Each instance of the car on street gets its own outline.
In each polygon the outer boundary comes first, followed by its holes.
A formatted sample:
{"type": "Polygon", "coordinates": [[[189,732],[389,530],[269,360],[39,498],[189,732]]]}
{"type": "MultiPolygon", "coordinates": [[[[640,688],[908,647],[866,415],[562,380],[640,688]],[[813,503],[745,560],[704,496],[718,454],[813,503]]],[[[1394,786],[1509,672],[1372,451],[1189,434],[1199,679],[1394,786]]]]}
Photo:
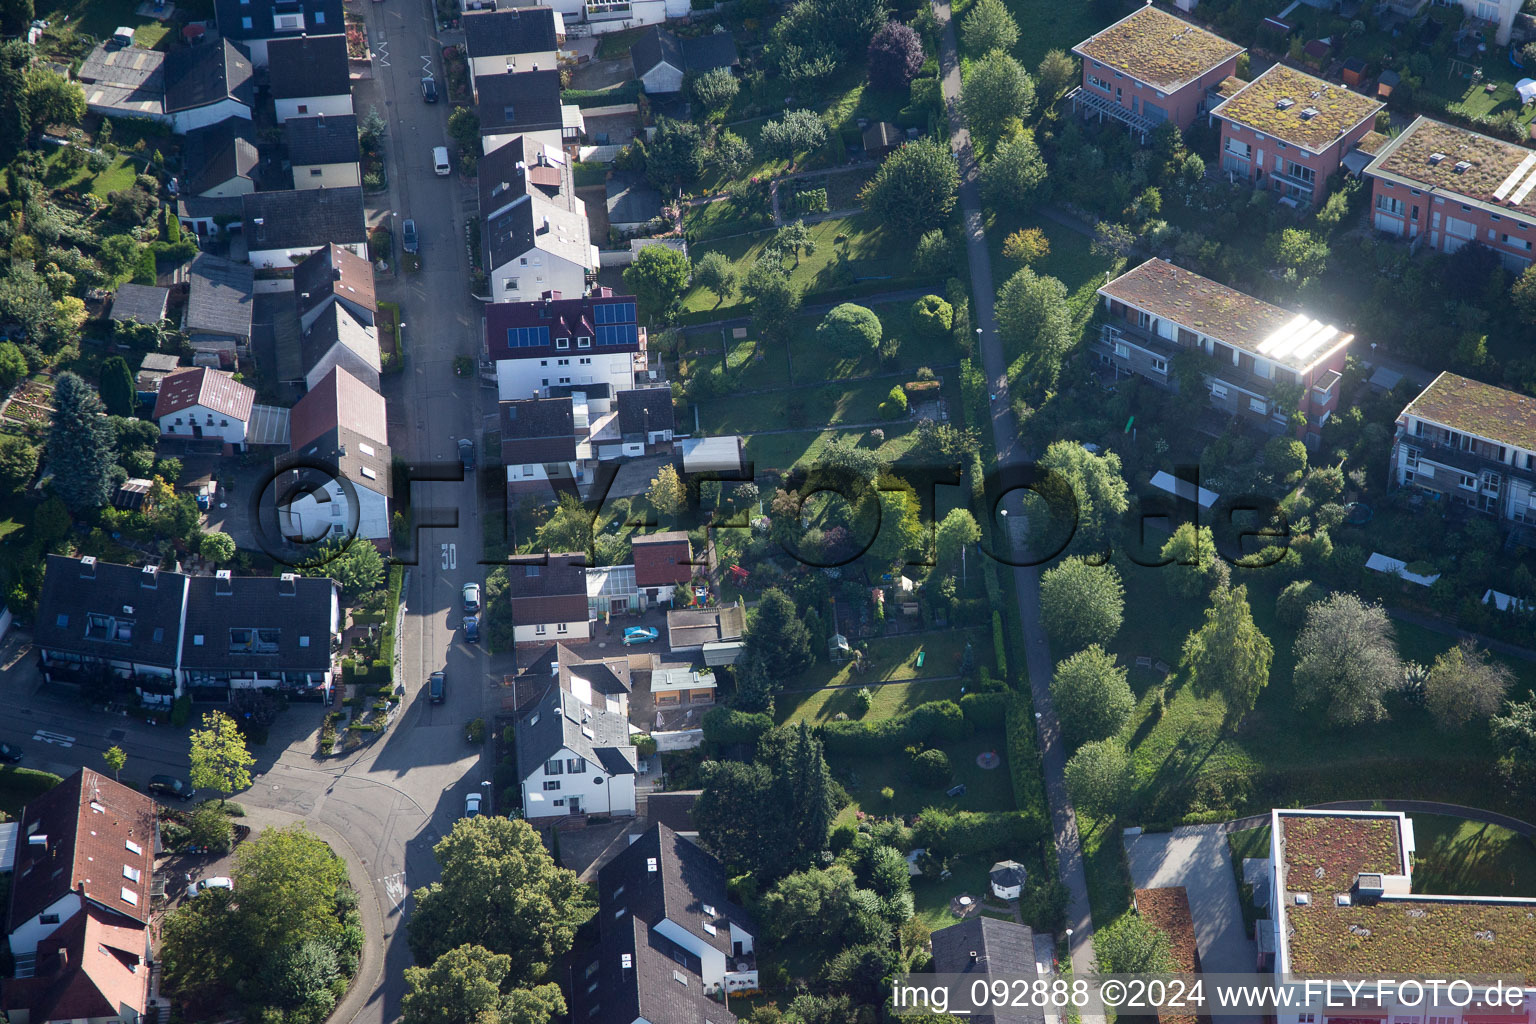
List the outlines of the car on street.
{"type": "Polygon", "coordinates": [[[446,677],[443,671],[432,672],[429,678],[429,701],[435,704],[444,702],[446,690],[446,677]]]}
{"type": "Polygon", "coordinates": [[[429,76],[421,79],[421,85],[423,97],[426,103],[432,104],[438,102],[438,94],[435,79],[429,76]]]}
{"type": "Polygon", "coordinates": [[[648,627],[629,627],[624,630],[623,639],[623,645],[628,646],[650,643],[656,641],[659,637],[659,629],[648,627]]]}
{"type": "Polygon", "coordinates": [[[233,890],[233,884],[232,879],[226,876],[215,876],[203,880],[190,882],[187,892],[189,897],[194,897],[213,889],[233,890]]]}
{"type": "Polygon", "coordinates": [[[465,798],[465,805],[464,818],[471,818],[481,815],[482,794],[478,791],[474,791],[467,794],[465,798]]]}
{"type": "Polygon", "coordinates": [[[463,587],[461,592],[465,614],[474,614],[479,612],[481,595],[479,583],[467,583],[463,587]]]}
{"type": "Polygon", "coordinates": [[[451,174],[452,170],[449,160],[447,147],[443,146],[433,147],[432,152],[434,171],[438,176],[447,176],[451,174]]]}
{"type": "Polygon", "coordinates": [[[475,466],[475,449],[473,441],[467,438],[460,438],[457,443],[460,461],[465,470],[472,470],[475,466]]]}
{"type": "Polygon", "coordinates": [[[475,615],[464,616],[463,623],[466,641],[472,643],[478,642],[479,638],[479,628],[478,619],[475,615]]]}
{"type": "Polygon", "coordinates": [[[0,743],[0,760],[14,763],[19,762],[22,758],[22,754],[19,748],[7,743],[0,743]]]}
{"type": "Polygon", "coordinates": [[[197,793],[188,782],[170,775],[153,775],[149,781],[147,788],[149,792],[175,797],[184,802],[193,798],[197,793]]]}
{"type": "Polygon", "coordinates": [[[419,237],[414,219],[406,219],[402,226],[402,243],[403,251],[408,254],[416,254],[419,250],[419,237]]]}

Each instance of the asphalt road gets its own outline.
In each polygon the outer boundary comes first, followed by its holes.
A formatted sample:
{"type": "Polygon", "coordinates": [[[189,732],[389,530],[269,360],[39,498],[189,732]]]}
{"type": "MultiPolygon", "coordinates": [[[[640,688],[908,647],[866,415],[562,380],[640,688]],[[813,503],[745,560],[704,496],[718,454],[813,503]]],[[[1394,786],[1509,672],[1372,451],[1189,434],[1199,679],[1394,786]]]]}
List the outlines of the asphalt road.
{"type": "MultiPolygon", "coordinates": [[[[364,5],[374,58],[374,78],[354,83],[354,101],[360,116],[375,108],[386,120],[390,190],[367,201],[370,226],[386,221],[396,232],[406,216],[418,222],[422,269],[412,274],[380,273],[378,296],[400,303],[407,356],[405,372],[384,378],[392,447],[397,457],[436,469],[433,481],[414,484],[411,500],[421,520],[456,524],[419,531],[420,564],[411,567],[404,596],[407,609],[400,645],[406,710],[374,746],[339,760],[317,760],[315,739],[322,713],[319,705],[297,705],[281,717],[258,756],[254,786],[236,798],[249,805],[297,814],[345,842],[343,853],[378,899],[383,934],[369,936],[361,979],[331,1018],[335,1024],[383,1024],[399,1017],[404,968],[411,962],[404,935],[410,892],[438,876],[430,849],[462,813],[465,794],[491,778],[480,747],[465,741],[464,724],[493,708],[484,649],[463,641],[460,587],[484,579],[480,521],[472,480],[457,479],[457,439],[478,436],[483,414],[494,409],[494,395],[475,379],[453,376],[453,358],[478,355],[482,306],[470,299],[464,220],[476,209],[475,191],[456,176],[438,177],[431,166],[431,148],[445,144],[449,103],[424,104],[419,82],[429,69],[447,91],[428,0],[390,0],[364,5]],[[446,668],[449,682],[446,702],[430,706],[421,690],[429,673],[446,668]]],[[[0,740],[21,745],[26,765],[67,774],[83,764],[102,769],[101,753],[116,743],[129,754],[123,779],[141,784],[155,773],[188,774],[187,732],[84,708],[71,696],[41,691],[33,653],[20,651],[18,636],[0,652],[0,698],[9,710],[0,719],[0,740]]]]}

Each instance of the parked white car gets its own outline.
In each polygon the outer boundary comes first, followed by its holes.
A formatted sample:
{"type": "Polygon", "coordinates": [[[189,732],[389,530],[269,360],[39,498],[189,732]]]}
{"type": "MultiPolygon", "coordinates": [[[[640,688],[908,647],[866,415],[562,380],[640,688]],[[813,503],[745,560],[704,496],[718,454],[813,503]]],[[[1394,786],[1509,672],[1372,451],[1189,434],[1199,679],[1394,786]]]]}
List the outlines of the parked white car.
{"type": "Polygon", "coordinates": [[[233,890],[233,883],[231,878],[226,876],[215,876],[199,881],[193,881],[188,888],[188,896],[196,896],[215,888],[229,890],[233,890]]]}
{"type": "Polygon", "coordinates": [[[482,795],[479,791],[472,791],[465,796],[465,808],[464,817],[471,818],[481,815],[482,795]]]}

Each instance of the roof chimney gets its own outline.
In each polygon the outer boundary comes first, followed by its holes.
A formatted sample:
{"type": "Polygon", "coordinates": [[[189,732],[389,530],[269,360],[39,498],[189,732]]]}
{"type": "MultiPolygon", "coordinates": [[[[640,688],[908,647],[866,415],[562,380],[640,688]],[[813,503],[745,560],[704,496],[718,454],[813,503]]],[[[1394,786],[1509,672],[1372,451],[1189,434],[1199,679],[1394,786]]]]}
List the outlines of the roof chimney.
{"type": "Polygon", "coordinates": [[[979,952],[973,949],[969,954],[969,960],[971,964],[976,964],[979,960],[979,952]]]}
{"type": "Polygon", "coordinates": [[[338,267],[333,267],[332,272],[332,280],[339,281],[342,277],[342,270],[338,267]]]}
{"type": "Polygon", "coordinates": [[[278,593],[283,596],[296,596],[296,574],[292,573],[282,573],[279,579],[278,593]]]}
{"type": "Polygon", "coordinates": [[[156,566],[146,565],[143,569],[141,575],[141,585],[148,589],[155,589],[157,585],[157,576],[158,570],[156,566]]]}
{"type": "Polygon", "coordinates": [[[232,579],[232,574],[230,570],[218,570],[216,573],[216,595],[230,596],[233,592],[232,579]]]}
{"type": "Polygon", "coordinates": [[[95,579],[95,570],[97,560],[95,556],[86,555],[79,560],[81,575],[82,578],[91,579],[95,579]]]}

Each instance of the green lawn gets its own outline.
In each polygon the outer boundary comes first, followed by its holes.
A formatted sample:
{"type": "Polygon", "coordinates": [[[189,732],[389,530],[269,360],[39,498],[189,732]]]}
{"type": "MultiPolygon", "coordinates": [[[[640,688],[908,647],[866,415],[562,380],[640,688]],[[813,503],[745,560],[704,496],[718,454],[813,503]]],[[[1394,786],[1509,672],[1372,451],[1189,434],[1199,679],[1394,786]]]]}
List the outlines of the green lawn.
{"type": "Polygon", "coordinates": [[[917,916],[933,931],[956,923],[960,920],[949,909],[950,899],[963,894],[968,894],[979,900],[989,892],[989,870],[995,859],[984,855],[969,855],[950,859],[949,866],[952,875],[946,880],[932,880],[922,877],[914,877],[911,882],[917,916]]]}
{"type": "Polygon", "coordinates": [[[94,177],[86,164],[82,163],[78,168],[69,171],[59,163],[65,147],[49,147],[44,158],[46,168],[44,180],[50,188],[78,189],[88,182],[91,193],[104,197],[110,192],[132,187],[140,166],[122,154],[117,155],[106,169],[94,177]]]}
{"type": "Polygon", "coordinates": [[[856,813],[916,815],[929,806],[962,811],[1008,811],[1015,806],[1005,755],[1002,732],[997,730],[938,747],[948,755],[952,770],[952,779],[942,786],[930,788],[919,787],[908,778],[906,754],[894,752],[876,757],[853,757],[829,756],[829,765],[835,777],[844,785],[853,801],[838,814],[838,822],[855,820],[856,813]],[[996,769],[982,770],[975,759],[984,752],[995,752],[1005,758],[996,769]],[[946,797],[945,790],[956,784],[965,784],[967,793],[955,798],[946,797]],[[893,789],[894,799],[888,803],[880,793],[886,787],[893,789]]]}
{"type": "MultiPolygon", "coordinates": [[[[916,680],[957,674],[967,639],[973,642],[973,655],[979,664],[987,664],[990,659],[989,636],[979,629],[952,630],[879,638],[870,641],[866,671],[856,674],[850,665],[836,666],[819,661],[804,673],[785,680],[785,690],[810,690],[843,685],[916,680]],[[916,664],[918,652],[924,653],[924,666],[920,670],[916,664]]],[[[792,699],[795,695],[785,693],[783,698],[792,699]]]]}
{"type": "MultiPolygon", "coordinates": [[[[814,461],[826,447],[845,437],[852,437],[868,445],[868,430],[853,431],[833,429],[797,431],[767,435],[749,435],[745,438],[744,457],[757,473],[787,471],[795,465],[814,461]]],[[[911,421],[893,421],[891,425],[879,428],[885,431],[885,437],[875,450],[884,464],[894,463],[906,455],[917,439],[911,421]]]]}
{"type": "Polygon", "coordinates": [[[884,424],[878,406],[900,379],[878,379],[806,387],[755,394],[736,394],[697,404],[703,429],[710,434],[728,433],[749,434],[754,427],[775,426],[814,428],[854,423],[884,424]]]}
{"type": "Polygon", "coordinates": [[[1414,892],[1436,894],[1490,896],[1527,896],[1536,891],[1536,845],[1529,839],[1497,826],[1451,817],[1435,815],[1412,814],[1416,847],[1413,884],[1414,892]]]}
{"type": "MultiPolygon", "coordinates": [[[[814,301],[814,293],[828,289],[861,286],[871,292],[894,290],[910,285],[913,279],[910,263],[911,241],[887,230],[873,217],[863,214],[848,218],[834,218],[810,225],[816,251],[802,257],[798,266],[788,268],[791,281],[803,291],[808,301],[814,301]],[[849,271],[840,276],[836,265],[846,259],[849,271]]],[[[752,234],[701,242],[690,249],[695,262],[707,251],[720,251],[732,261],[739,277],[744,277],[774,234],[770,229],[752,234]]],[[[693,287],[682,301],[685,313],[714,310],[717,297],[702,287],[693,287]]],[[[737,309],[725,315],[740,315],[744,310],[737,309]]],[[[720,217],[729,216],[729,210],[721,210],[720,217]]]]}
{"type": "Polygon", "coordinates": [[[895,682],[875,686],[873,702],[868,712],[863,712],[857,696],[858,690],[852,687],[780,694],[775,703],[775,717],[778,724],[806,721],[816,724],[830,720],[840,712],[855,720],[874,721],[897,716],[925,702],[945,699],[958,700],[962,683],[959,679],[925,682],[895,682]]]}
{"type": "Polygon", "coordinates": [[[1059,49],[1069,52],[1072,47],[1122,17],[1127,11],[1123,9],[1106,16],[1095,11],[1103,5],[1086,2],[1055,4],[1042,0],[1005,0],[1005,4],[1014,17],[1019,27],[1019,41],[1012,51],[1032,74],[1048,49],[1059,49]]]}

